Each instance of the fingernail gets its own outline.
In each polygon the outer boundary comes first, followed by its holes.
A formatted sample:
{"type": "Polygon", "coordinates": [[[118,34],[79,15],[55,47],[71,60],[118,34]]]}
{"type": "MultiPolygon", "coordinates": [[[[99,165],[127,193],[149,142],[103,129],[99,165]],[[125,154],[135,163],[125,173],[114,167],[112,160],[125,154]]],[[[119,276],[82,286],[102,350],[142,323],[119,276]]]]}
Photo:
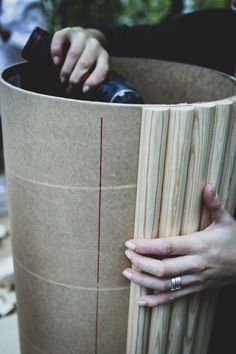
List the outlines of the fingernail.
{"type": "Polygon", "coordinates": [[[138,305],[142,306],[146,306],[149,304],[144,300],[139,300],[137,301],[138,305]]]}
{"type": "Polygon", "coordinates": [[[131,279],[132,277],[132,273],[126,270],[125,271],[124,269],[123,274],[126,278],[131,279]]]}
{"type": "Polygon", "coordinates": [[[136,245],[133,243],[129,241],[128,240],[125,244],[125,246],[131,250],[135,250],[136,249],[136,245]]]}
{"type": "Polygon", "coordinates": [[[53,57],[53,61],[55,65],[58,65],[60,62],[60,58],[58,56],[54,56],[56,57],[53,57]]]}
{"type": "Polygon", "coordinates": [[[127,257],[127,258],[131,260],[132,256],[130,251],[128,250],[126,250],[125,253],[127,257]]]}
{"type": "Polygon", "coordinates": [[[91,88],[87,85],[85,85],[85,87],[84,85],[82,89],[83,93],[87,93],[90,89],[91,88]]]}

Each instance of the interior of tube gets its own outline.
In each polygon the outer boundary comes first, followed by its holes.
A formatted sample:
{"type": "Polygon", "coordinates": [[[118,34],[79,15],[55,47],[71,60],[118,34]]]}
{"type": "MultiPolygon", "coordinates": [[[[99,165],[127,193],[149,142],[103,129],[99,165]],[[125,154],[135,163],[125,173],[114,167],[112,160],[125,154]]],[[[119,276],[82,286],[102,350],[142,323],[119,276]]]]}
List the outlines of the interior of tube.
{"type": "MultiPolygon", "coordinates": [[[[145,104],[174,104],[183,103],[206,102],[218,100],[236,95],[236,80],[232,77],[227,75],[210,69],[179,63],[151,59],[129,58],[111,58],[111,68],[125,77],[137,90],[141,95],[145,104]]],[[[54,96],[63,96],[60,83],[55,84],[55,80],[49,77],[47,73],[45,76],[42,71],[36,70],[28,63],[20,63],[6,69],[2,75],[3,79],[12,85],[26,90],[54,96]]]]}

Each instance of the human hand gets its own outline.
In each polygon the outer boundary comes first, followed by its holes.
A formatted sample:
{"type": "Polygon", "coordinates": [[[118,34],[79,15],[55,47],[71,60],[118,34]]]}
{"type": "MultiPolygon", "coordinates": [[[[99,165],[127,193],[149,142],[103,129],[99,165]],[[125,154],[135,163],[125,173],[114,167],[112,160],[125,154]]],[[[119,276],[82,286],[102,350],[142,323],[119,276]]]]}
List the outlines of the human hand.
{"type": "Polygon", "coordinates": [[[104,81],[107,75],[109,67],[109,57],[105,48],[106,44],[105,38],[101,31],[93,29],[84,29],[80,27],[69,27],[58,31],[54,34],[51,45],[51,53],[53,60],[56,65],[62,65],[60,73],[60,78],[61,82],[68,85],[68,91],[71,91],[72,88],[82,80],[83,86],[82,90],[85,93],[92,89],[104,81]],[[63,56],[63,50],[66,44],[69,44],[69,49],[64,60],[63,56]],[[84,80],[85,76],[91,68],[93,70],[88,77],[84,80]]]}
{"type": "Polygon", "coordinates": [[[142,296],[138,301],[139,305],[152,307],[161,304],[169,302],[182,296],[209,288],[222,286],[236,282],[236,221],[225,209],[221,202],[219,197],[214,191],[209,183],[204,189],[203,194],[204,203],[211,215],[212,221],[211,225],[202,231],[187,235],[147,240],[129,240],[126,244],[128,249],[125,253],[132,263],[138,270],[130,268],[125,269],[123,273],[128,279],[141,286],[155,290],[154,294],[142,296]],[[171,291],[171,278],[182,276],[182,289],[175,291],[171,291]],[[159,260],[151,256],[159,256],[159,260]]]}

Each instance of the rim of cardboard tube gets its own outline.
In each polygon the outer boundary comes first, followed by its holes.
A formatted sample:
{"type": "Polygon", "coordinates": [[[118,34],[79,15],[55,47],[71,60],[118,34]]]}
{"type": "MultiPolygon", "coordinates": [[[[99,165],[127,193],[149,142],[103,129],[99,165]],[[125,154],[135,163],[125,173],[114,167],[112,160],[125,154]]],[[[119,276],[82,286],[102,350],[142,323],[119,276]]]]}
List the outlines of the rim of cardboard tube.
{"type": "MultiPolygon", "coordinates": [[[[235,94],[230,96],[223,97],[219,99],[214,100],[198,101],[189,102],[171,103],[146,103],[142,104],[116,103],[95,101],[81,100],[72,98],[55,96],[42,93],[36,92],[19,87],[7,81],[13,74],[17,74],[17,69],[26,67],[29,63],[25,61],[20,61],[5,68],[2,72],[0,76],[0,83],[16,91],[25,92],[29,95],[35,96],[39,96],[56,100],[70,102],[78,102],[81,104],[88,104],[101,106],[114,106],[137,107],[153,108],[178,107],[187,107],[195,105],[219,103],[226,100],[236,100],[236,77],[210,68],[184,63],[179,62],[148,58],[126,58],[130,60],[144,60],[163,63],[168,63],[171,65],[177,65],[188,68],[187,67],[206,70],[213,73],[220,78],[224,77],[226,81],[230,81],[235,87],[235,94]]],[[[114,57],[110,59],[120,60],[118,59],[124,60],[125,58],[121,57],[114,57]]]]}

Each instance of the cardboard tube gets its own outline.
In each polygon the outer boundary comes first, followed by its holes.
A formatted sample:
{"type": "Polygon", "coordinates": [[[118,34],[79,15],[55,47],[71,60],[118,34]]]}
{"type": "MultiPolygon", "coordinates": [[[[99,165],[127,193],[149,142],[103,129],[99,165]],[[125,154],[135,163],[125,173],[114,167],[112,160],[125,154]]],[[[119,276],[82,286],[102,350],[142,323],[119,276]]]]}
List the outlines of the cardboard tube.
{"type": "Polygon", "coordinates": [[[0,100],[3,129],[4,155],[17,296],[17,306],[22,354],[33,354],[41,352],[63,354],[124,354],[128,342],[129,353],[162,354],[174,346],[180,348],[180,341],[173,333],[183,333],[183,318],[191,317],[187,327],[196,339],[200,350],[206,343],[201,333],[196,336],[194,330],[202,317],[202,304],[197,298],[189,306],[173,305],[160,306],[152,310],[149,323],[149,311],[138,308],[136,304],[137,295],[146,291],[130,284],[121,273],[129,264],[124,254],[126,241],[134,237],[145,237],[170,236],[195,228],[195,219],[187,215],[188,206],[198,217],[200,198],[200,184],[195,186],[194,175],[199,166],[199,177],[203,172],[202,155],[195,161],[194,148],[205,144],[198,133],[196,111],[200,111],[198,102],[206,104],[199,116],[213,104],[219,112],[218,128],[208,135],[214,141],[207,166],[213,172],[206,177],[216,176],[217,185],[221,185],[221,170],[225,170],[223,193],[227,193],[227,206],[231,209],[235,201],[236,183],[235,157],[232,156],[235,137],[235,125],[230,122],[228,131],[224,116],[233,112],[229,107],[232,103],[223,103],[223,99],[235,100],[236,83],[233,78],[209,69],[178,63],[136,58],[111,58],[111,68],[122,74],[134,85],[144,98],[145,105],[124,105],[81,101],[50,96],[40,91],[34,92],[34,74],[26,63],[18,64],[6,69],[2,75],[0,86],[0,100]],[[191,188],[198,197],[195,202],[187,197],[191,188]],[[139,137],[142,122],[142,145],[139,137]],[[225,133],[230,137],[224,146],[225,133]],[[172,319],[181,324],[177,329],[172,319]],[[139,178],[138,195],[136,189],[139,178]],[[217,130],[218,138],[214,135],[217,130]]]}

